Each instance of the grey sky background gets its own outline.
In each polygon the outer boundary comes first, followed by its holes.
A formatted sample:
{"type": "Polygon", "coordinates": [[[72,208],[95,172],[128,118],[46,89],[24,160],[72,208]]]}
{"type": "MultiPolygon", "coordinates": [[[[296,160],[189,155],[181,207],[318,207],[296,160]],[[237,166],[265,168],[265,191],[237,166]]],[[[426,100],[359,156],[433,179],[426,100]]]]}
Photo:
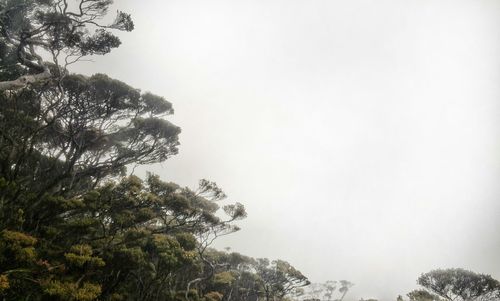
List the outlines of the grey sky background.
{"type": "Polygon", "coordinates": [[[391,301],[415,288],[417,276],[434,268],[462,267],[500,278],[499,194],[500,170],[500,2],[492,0],[255,0],[251,1],[229,0],[118,0],[114,6],[132,14],[137,29],[122,35],[123,46],[108,55],[74,66],[73,71],[87,74],[102,72],[138,88],[164,96],[174,104],[175,114],[170,120],[182,127],[180,154],[164,163],[146,168],[167,179],[194,188],[201,177],[216,181],[227,193],[230,200],[245,203],[249,217],[240,223],[242,231],[217,241],[218,248],[227,247],[253,257],[281,258],[291,262],[314,282],[347,279],[355,283],[349,298],[375,297],[391,301]]]}

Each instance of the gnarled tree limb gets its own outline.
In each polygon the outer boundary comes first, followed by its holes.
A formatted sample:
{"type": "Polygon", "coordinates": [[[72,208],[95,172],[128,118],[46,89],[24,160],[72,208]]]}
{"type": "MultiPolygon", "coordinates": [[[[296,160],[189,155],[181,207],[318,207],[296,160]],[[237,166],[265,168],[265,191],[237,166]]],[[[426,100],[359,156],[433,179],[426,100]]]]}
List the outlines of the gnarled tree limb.
{"type": "Polygon", "coordinates": [[[15,90],[23,88],[30,84],[43,81],[49,79],[53,76],[52,75],[48,68],[44,71],[44,72],[32,75],[25,75],[18,78],[14,80],[8,81],[0,81],[0,91],[13,90],[15,90]]]}

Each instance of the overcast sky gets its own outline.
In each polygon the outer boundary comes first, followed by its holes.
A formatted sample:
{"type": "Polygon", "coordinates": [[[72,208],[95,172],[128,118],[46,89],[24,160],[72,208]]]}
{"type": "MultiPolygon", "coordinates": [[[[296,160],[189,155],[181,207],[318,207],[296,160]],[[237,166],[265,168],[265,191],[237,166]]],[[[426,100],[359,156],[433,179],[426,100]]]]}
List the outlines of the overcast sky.
{"type": "Polygon", "coordinates": [[[180,154],[164,163],[147,168],[164,178],[194,188],[201,177],[216,181],[227,193],[230,200],[245,203],[249,217],[240,223],[242,230],[217,242],[219,248],[227,247],[253,257],[281,258],[290,262],[315,282],[344,279],[355,282],[350,298],[373,297],[390,300],[415,288],[417,276],[434,268],[461,267],[500,277],[500,0],[229,0],[118,0],[115,7],[132,14],[137,29],[122,35],[123,45],[110,54],[76,66],[73,70],[87,74],[103,72],[143,90],[164,96],[174,104],[175,115],[170,119],[182,128],[180,154]]]}

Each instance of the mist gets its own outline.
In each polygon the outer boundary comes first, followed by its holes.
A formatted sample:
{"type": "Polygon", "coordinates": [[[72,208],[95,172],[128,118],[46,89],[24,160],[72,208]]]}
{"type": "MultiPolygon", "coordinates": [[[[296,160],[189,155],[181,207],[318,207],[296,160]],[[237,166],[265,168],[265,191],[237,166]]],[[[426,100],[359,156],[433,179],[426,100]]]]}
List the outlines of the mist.
{"type": "Polygon", "coordinates": [[[134,31],[120,35],[123,44],[109,55],[92,57],[93,62],[81,62],[70,70],[86,74],[104,73],[147,91],[164,96],[174,105],[175,113],[170,120],[182,128],[180,153],[161,164],[137,168],[136,173],[153,172],[165,179],[193,188],[201,178],[210,179],[222,187],[230,200],[244,203],[249,216],[238,224],[242,231],[219,239],[215,244],[254,257],[282,258],[292,263],[314,282],[347,279],[355,284],[346,299],[373,298],[391,301],[417,287],[416,280],[420,274],[436,268],[461,267],[500,278],[500,239],[498,235],[500,155],[500,2],[477,0],[408,1],[394,0],[308,1],[300,0],[242,1],[150,0],[146,2],[120,0],[114,6],[131,14],[136,27],[134,31]]]}

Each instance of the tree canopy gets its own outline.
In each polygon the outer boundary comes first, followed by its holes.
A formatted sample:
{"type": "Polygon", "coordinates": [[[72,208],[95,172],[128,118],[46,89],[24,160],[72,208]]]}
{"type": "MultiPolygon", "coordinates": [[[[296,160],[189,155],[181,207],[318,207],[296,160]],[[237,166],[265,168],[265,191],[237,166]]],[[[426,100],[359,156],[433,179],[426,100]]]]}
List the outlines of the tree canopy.
{"type": "Polygon", "coordinates": [[[120,40],[112,31],[132,31],[134,27],[130,14],[118,11],[114,21],[108,24],[103,21],[112,2],[111,0],[80,0],[76,1],[64,0],[1,0],[0,5],[0,58],[2,62],[2,75],[0,79],[0,90],[13,90],[22,88],[29,84],[50,80],[60,80],[65,73],[68,66],[85,56],[106,54],[121,44],[120,40]]]}
{"type": "Polygon", "coordinates": [[[88,76],[72,74],[68,67],[85,56],[106,54],[121,44],[114,31],[131,31],[134,26],[130,15],[119,11],[112,23],[104,23],[112,0],[0,0],[0,100],[3,104],[0,108],[0,298],[7,300],[203,300],[253,300],[266,297],[270,300],[284,300],[293,288],[307,284],[307,278],[286,261],[276,260],[269,267],[260,265],[261,261],[241,254],[219,251],[212,248],[212,244],[218,237],[239,231],[236,222],[246,217],[245,207],[238,202],[219,204],[226,196],[214,181],[202,180],[195,189],[162,180],[158,175],[149,174],[143,179],[132,174],[135,166],[161,162],[178,153],[180,128],[167,120],[174,112],[172,104],[164,98],[129,86],[104,74],[88,76]],[[273,278],[266,278],[263,269],[273,274],[273,278]]]}
{"type": "Polygon", "coordinates": [[[437,269],[421,275],[416,282],[431,292],[447,300],[462,300],[467,301],[482,300],[498,300],[500,297],[500,282],[488,275],[477,273],[463,269],[457,268],[452,269],[437,269]]]}
{"type": "MultiPolygon", "coordinates": [[[[119,10],[111,20],[108,13],[113,4],[113,0],[0,0],[0,159],[0,299],[5,300],[38,300],[85,301],[89,300],[202,301],[237,301],[344,300],[353,283],[343,280],[312,284],[306,276],[289,262],[280,259],[254,258],[235,252],[213,249],[214,240],[239,231],[238,222],[248,216],[244,205],[238,202],[227,202],[225,192],[214,182],[202,178],[195,189],[164,180],[154,173],[140,178],[133,172],[136,166],[162,162],[177,154],[181,129],[168,120],[174,112],[172,103],[161,96],[132,87],[105,74],[83,75],[70,73],[70,66],[88,56],[107,54],[121,44],[116,32],[134,30],[134,24],[130,15],[119,10]]],[[[416,282],[423,287],[407,294],[410,301],[491,301],[500,299],[500,283],[490,276],[461,269],[437,269],[421,275],[416,282]]]]}

